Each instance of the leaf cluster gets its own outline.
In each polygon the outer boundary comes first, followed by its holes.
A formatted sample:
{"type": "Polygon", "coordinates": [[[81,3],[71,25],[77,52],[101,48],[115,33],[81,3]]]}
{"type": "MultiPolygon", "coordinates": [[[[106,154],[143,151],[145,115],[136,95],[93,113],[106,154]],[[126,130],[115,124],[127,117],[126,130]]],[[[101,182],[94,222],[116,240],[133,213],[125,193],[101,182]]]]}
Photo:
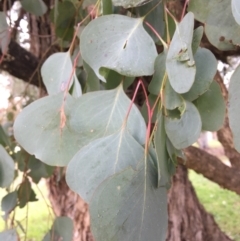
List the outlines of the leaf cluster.
{"type": "MultiPolygon", "coordinates": [[[[201,131],[217,131],[223,125],[226,109],[220,86],[213,80],[217,70],[217,61],[210,51],[199,46],[204,32],[214,46],[222,50],[228,50],[239,44],[239,4],[232,0],[232,10],[227,0],[217,1],[190,0],[188,12],[179,23],[169,11],[165,1],[151,1],[147,4],[142,0],[87,1],[81,2],[72,0],[56,1],[50,14],[55,27],[56,36],[68,51],[52,54],[41,67],[41,75],[49,95],[35,101],[23,109],[14,123],[14,135],[16,140],[27,153],[29,160],[22,170],[26,174],[19,188],[5,196],[2,202],[3,209],[7,214],[17,205],[24,207],[28,201],[35,201],[35,195],[31,189],[30,176],[35,183],[42,177],[48,177],[53,171],[48,165],[66,167],[66,180],[70,188],[76,192],[89,204],[91,219],[92,231],[96,241],[125,240],[165,240],[167,231],[167,190],[170,186],[177,162],[178,157],[184,158],[182,150],[197,141],[201,131]],[[143,106],[134,103],[141,85],[146,100],[143,106]],[[146,76],[152,76],[146,90],[142,80],[146,76]],[[204,23],[204,27],[194,28],[195,19],[204,23]],[[128,98],[126,90],[133,90],[133,99],[128,98]],[[156,45],[162,46],[162,51],[158,53],[156,45]]],[[[239,67],[234,74],[229,88],[230,96],[229,118],[236,146],[240,150],[239,115],[239,67]]],[[[0,147],[1,154],[0,165],[0,183],[2,187],[9,186],[14,178],[14,162],[6,151],[6,146],[0,147]]],[[[70,241],[72,227],[70,221],[62,217],[54,222],[52,229],[45,237],[44,241],[51,240],[54,235],[70,241]],[[61,231],[65,225],[67,232],[61,231]]],[[[48,9],[42,0],[35,1],[23,0],[22,7],[27,11],[38,16],[45,14],[48,9]]],[[[9,29],[5,23],[0,26],[0,30],[9,29]]],[[[2,43],[1,48],[6,48],[2,43]]]]}

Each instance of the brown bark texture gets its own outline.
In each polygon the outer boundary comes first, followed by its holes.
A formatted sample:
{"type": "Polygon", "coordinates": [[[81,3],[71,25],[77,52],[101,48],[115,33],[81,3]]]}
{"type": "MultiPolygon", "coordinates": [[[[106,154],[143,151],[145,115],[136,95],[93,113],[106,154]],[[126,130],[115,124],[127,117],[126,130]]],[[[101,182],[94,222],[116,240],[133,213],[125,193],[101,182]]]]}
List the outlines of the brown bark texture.
{"type": "Polygon", "coordinates": [[[49,196],[51,204],[52,204],[53,210],[56,216],[66,216],[70,218],[74,221],[74,226],[73,241],[94,241],[90,229],[90,216],[88,210],[88,206],[77,194],[70,190],[65,181],[65,176],[62,176],[60,180],[58,180],[59,174],[56,172],[48,181],[49,196]]]}
{"type": "Polygon", "coordinates": [[[166,241],[230,241],[231,239],[224,234],[219,228],[214,220],[213,216],[206,212],[203,206],[200,204],[193,187],[191,183],[188,178],[187,172],[187,168],[183,165],[179,165],[176,173],[173,177],[172,182],[172,186],[168,194],[169,223],[168,234],[166,241]]]}

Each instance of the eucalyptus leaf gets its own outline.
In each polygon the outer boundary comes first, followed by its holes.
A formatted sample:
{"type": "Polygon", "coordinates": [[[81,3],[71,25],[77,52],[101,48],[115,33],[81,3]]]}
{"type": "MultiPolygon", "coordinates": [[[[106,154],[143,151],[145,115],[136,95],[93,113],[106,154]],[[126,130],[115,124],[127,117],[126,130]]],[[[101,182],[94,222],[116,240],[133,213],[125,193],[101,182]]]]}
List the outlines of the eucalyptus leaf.
{"type": "MultiPolygon", "coordinates": [[[[145,17],[145,22],[149,23],[160,36],[164,36],[165,29],[164,14],[164,9],[163,2],[158,0],[151,0],[142,6],[138,7],[135,8],[136,15],[139,17],[145,17]],[[151,11],[151,14],[148,13],[151,11]]],[[[146,30],[153,39],[155,42],[159,42],[160,40],[152,30],[146,25],[144,26],[146,30]]]]}
{"type": "Polygon", "coordinates": [[[4,188],[7,187],[11,184],[14,179],[14,172],[15,168],[14,166],[14,162],[12,158],[7,152],[1,144],[0,147],[0,187],[4,188]]]}
{"type": "Polygon", "coordinates": [[[9,193],[2,198],[1,205],[1,210],[5,213],[4,216],[3,215],[5,221],[6,221],[11,211],[16,207],[17,203],[17,193],[18,192],[14,191],[10,193],[9,193]]]}
{"type": "MultiPolygon", "coordinates": [[[[194,56],[196,52],[197,51],[199,46],[201,42],[202,36],[203,38],[203,33],[204,31],[203,26],[200,26],[194,30],[193,34],[192,45],[192,51],[194,56]]],[[[196,59],[195,60],[196,62],[196,59]]]]}
{"type": "Polygon", "coordinates": [[[195,80],[191,88],[187,93],[183,94],[183,96],[186,100],[191,101],[195,100],[196,99],[201,95],[207,91],[209,87],[212,82],[217,71],[217,61],[215,57],[212,53],[212,52],[207,49],[203,48],[199,48],[194,56],[196,65],[196,73],[195,80]]]}
{"type": "Polygon", "coordinates": [[[181,151],[176,149],[173,145],[169,139],[170,138],[166,138],[166,146],[169,158],[168,157],[167,166],[168,172],[170,176],[174,175],[176,170],[177,160],[177,156],[178,158],[179,153],[181,153],[181,151]]]}
{"type": "Polygon", "coordinates": [[[199,113],[196,107],[191,103],[187,101],[185,101],[185,106],[182,114],[181,114],[179,119],[177,118],[171,118],[166,116],[165,119],[165,129],[168,137],[176,149],[182,149],[187,147],[191,145],[195,142],[196,142],[201,132],[202,127],[201,118],[199,113]]]}
{"type": "Polygon", "coordinates": [[[55,28],[55,32],[57,36],[58,37],[62,39],[67,41],[71,41],[73,37],[75,29],[74,31],[74,29],[76,13],[77,12],[75,7],[73,3],[70,1],[64,1],[62,2],[58,2],[57,7],[57,13],[58,11],[57,18],[55,15],[54,17],[55,13],[56,10],[54,8],[52,15],[52,19],[54,19],[55,18],[55,28]]]}
{"type": "Polygon", "coordinates": [[[73,238],[73,221],[68,217],[60,216],[62,217],[57,217],[54,221],[53,225],[50,231],[47,233],[43,239],[43,241],[53,241],[57,240],[66,241],[71,241],[73,238]]]}
{"type": "Polygon", "coordinates": [[[113,12],[112,0],[101,0],[102,7],[102,11],[103,15],[112,14],[113,12]]]}
{"type": "Polygon", "coordinates": [[[195,62],[193,57],[192,48],[192,44],[194,21],[194,17],[193,13],[189,12],[183,19],[178,26],[177,26],[168,51],[166,62],[166,69],[168,74],[169,80],[173,88],[176,92],[181,94],[189,91],[189,90],[193,84],[195,78],[196,70],[195,62]]]}
{"type": "Polygon", "coordinates": [[[133,76],[131,77],[146,75],[152,75],[154,71],[154,62],[157,55],[157,51],[154,42],[144,29],[143,26],[143,19],[141,18],[136,19],[125,16],[115,14],[113,15],[108,15],[99,17],[89,23],[84,29],[81,35],[80,48],[83,60],[92,68],[98,77],[100,79],[105,82],[105,78],[99,73],[99,69],[103,67],[111,69],[125,76],[133,76]]]}
{"type": "Polygon", "coordinates": [[[240,25],[240,1],[238,0],[231,0],[232,12],[235,19],[238,24],[240,25]]]}
{"type": "Polygon", "coordinates": [[[41,16],[45,14],[47,11],[47,7],[43,0],[22,0],[20,1],[22,6],[24,10],[37,16],[41,16]]]}
{"type": "Polygon", "coordinates": [[[15,229],[8,229],[10,230],[6,230],[2,232],[0,232],[0,240],[9,241],[18,241],[18,237],[17,233],[15,229]]]}
{"type": "Polygon", "coordinates": [[[76,74],[74,74],[74,80],[73,87],[72,96],[75,98],[79,98],[82,94],[82,89],[80,84],[76,76],[76,74]]]}
{"type": "Polygon", "coordinates": [[[240,64],[236,69],[231,78],[229,88],[229,106],[228,110],[229,120],[230,127],[232,131],[234,144],[237,151],[240,152],[240,130],[239,126],[240,120],[240,81],[239,82],[240,76],[240,64]]]}
{"type": "Polygon", "coordinates": [[[95,239],[100,241],[121,240],[141,241],[152,240],[165,241],[167,232],[167,195],[166,188],[162,187],[157,189],[157,173],[151,164],[150,157],[148,157],[147,163],[147,167],[141,163],[138,171],[134,171],[131,167],[120,173],[113,176],[101,184],[95,193],[90,205],[90,211],[92,230],[95,239]]]}
{"type": "Polygon", "coordinates": [[[103,181],[114,174],[123,170],[130,166],[135,169],[137,165],[140,161],[144,159],[144,149],[129,133],[124,127],[118,132],[106,137],[100,138],[92,142],[80,150],[73,158],[70,162],[67,168],[66,177],[67,183],[71,189],[79,194],[88,204],[91,199],[94,192],[103,181]]]}
{"type": "Polygon", "coordinates": [[[226,108],[223,96],[221,90],[220,86],[214,81],[210,86],[206,93],[205,93],[195,100],[194,104],[195,104],[200,114],[202,122],[202,129],[208,131],[216,131],[220,129],[223,125],[225,117],[225,114],[226,108]]]}
{"type": "MultiPolygon", "coordinates": [[[[75,73],[70,54],[69,52],[62,52],[60,53],[56,53],[50,56],[44,63],[41,69],[41,74],[49,95],[56,94],[66,89],[69,81],[70,81],[70,83],[69,88],[70,88],[74,81],[75,84],[77,80],[75,73]],[[74,74],[71,73],[73,72],[74,74]]],[[[78,88],[79,95],[81,95],[81,88],[78,88]]]]}
{"type": "Polygon", "coordinates": [[[30,173],[29,171],[28,176],[30,176],[32,178],[33,182],[38,183],[41,179],[42,178],[46,178],[50,177],[54,170],[54,167],[46,165],[46,164],[37,159],[33,156],[30,156],[29,160],[28,161],[28,166],[30,170],[30,173]]]}
{"type": "Polygon", "coordinates": [[[179,94],[175,92],[170,83],[168,79],[166,79],[164,90],[164,95],[163,93],[164,98],[163,99],[163,103],[166,109],[172,110],[182,105],[183,101],[183,99],[179,94]]]}
{"type": "Polygon", "coordinates": [[[1,124],[0,127],[0,145],[4,146],[2,147],[6,147],[10,148],[11,146],[10,138],[9,137],[2,126],[1,124]]]}
{"type": "Polygon", "coordinates": [[[188,10],[194,13],[195,17],[198,21],[203,22],[205,26],[205,32],[210,43],[216,47],[221,50],[233,50],[236,46],[240,44],[240,27],[235,20],[232,13],[231,5],[229,0],[221,0],[223,1],[215,0],[190,0],[188,10]]]}
{"type": "Polygon", "coordinates": [[[166,60],[167,52],[164,48],[164,51],[158,55],[156,59],[154,64],[154,68],[155,72],[154,73],[151,81],[148,87],[148,90],[150,93],[158,96],[160,93],[160,92],[162,85],[163,80],[166,73],[166,60]]]}
{"type": "MultiPolygon", "coordinates": [[[[114,6],[121,6],[125,8],[131,8],[136,7],[142,5],[146,3],[146,0],[112,0],[114,6]]],[[[150,1],[152,0],[147,0],[150,1]]]]}
{"type": "MultiPolygon", "coordinates": [[[[123,89],[126,90],[133,82],[135,78],[133,77],[125,77],[121,75],[115,71],[107,69],[104,68],[104,76],[106,80],[106,83],[104,85],[106,89],[113,89],[120,85],[122,81],[123,85],[123,89]]],[[[101,73],[103,72],[100,69],[101,73]]],[[[103,69],[102,67],[101,69],[103,69]]]]}
{"type": "Polygon", "coordinates": [[[86,82],[86,92],[96,91],[100,89],[100,82],[94,71],[92,69],[85,61],[83,61],[83,65],[87,75],[86,82]]]}
{"type": "Polygon", "coordinates": [[[14,124],[14,135],[19,144],[28,152],[40,160],[49,165],[65,166],[79,149],[85,143],[79,135],[73,131],[69,125],[69,116],[74,104],[74,100],[69,94],[64,103],[64,96],[63,92],[58,94],[45,97],[38,100],[32,103],[25,108],[23,110],[18,116],[14,124]],[[62,108],[64,105],[64,112],[62,108]]]}
{"type": "Polygon", "coordinates": [[[30,201],[31,195],[31,184],[27,177],[20,185],[17,192],[19,201],[19,207],[21,208],[25,207],[28,202],[30,201]]]}
{"type": "Polygon", "coordinates": [[[158,187],[163,186],[168,186],[170,183],[170,176],[168,170],[168,155],[166,147],[166,137],[167,139],[166,132],[164,126],[164,118],[161,112],[160,112],[158,116],[157,122],[156,125],[156,131],[154,135],[154,142],[157,155],[158,173],[158,187]]]}
{"type": "MultiPolygon", "coordinates": [[[[93,92],[85,94],[80,98],[76,102],[74,108],[70,116],[70,125],[73,131],[77,133],[82,139],[87,138],[89,144],[90,141],[100,137],[106,136],[120,130],[123,124],[126,120],[128,109],[130,108],[131,102],[124,92],[121,84],[116,89],[93,92]]],[[[133,105],[130,112],[127,122],[127,128],[132,136],[138,141],[141,145],[145,143],[146,129],[146,125],[144,120],[142,116],[137,107],[133,105]]]]}

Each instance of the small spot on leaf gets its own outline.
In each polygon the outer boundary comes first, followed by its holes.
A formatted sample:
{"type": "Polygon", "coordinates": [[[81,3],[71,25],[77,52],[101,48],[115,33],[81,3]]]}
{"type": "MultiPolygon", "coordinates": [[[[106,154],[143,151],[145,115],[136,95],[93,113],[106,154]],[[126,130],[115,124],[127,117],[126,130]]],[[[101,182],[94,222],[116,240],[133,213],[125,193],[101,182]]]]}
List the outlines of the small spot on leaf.
{"type": "Polygon", "coordinates": [[[224,35],[223,37],[222,35],[219,39],[219,41],[223,42],[225,39],[224,35]]]}
{"type": "Polygon", "coordinates": [[[128,40],[126,40],[125,45],[124,43],[123,49],[125,49],[127,45],[128,40]]]}

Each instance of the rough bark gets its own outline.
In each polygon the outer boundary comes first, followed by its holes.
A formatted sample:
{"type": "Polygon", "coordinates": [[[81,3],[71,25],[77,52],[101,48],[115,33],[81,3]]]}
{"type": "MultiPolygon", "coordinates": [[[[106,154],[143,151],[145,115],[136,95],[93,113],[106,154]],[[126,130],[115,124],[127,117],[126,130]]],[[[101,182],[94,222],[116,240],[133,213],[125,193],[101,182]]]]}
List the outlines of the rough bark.
{"type": "Polygon", "coordinates": [[[202,205],[199,202],[193,187],[189,180],[187,174],[187,170],[185,166],[179,165],[176,173],[173,178],[172,186],[168,194],[169,206],[168,205],[169,213],[169,225],[167,241],[230,241],[231,239],[224,234],[219,228],[214,219],[210,214],[206,212],[202,205]]]}
{"type": "MultiPolygon", "coordinates": [[[[187,168],[180,164],[174,177],[173,176],[172,186],[168,194],[169,224],[168,235],[166,241],[228,241],[232,240],[229,238],[221,231],[211,215],[205,211],[203,207],[199,202],[195,192],[187,176],[187,168]]],[[[78,196],[69,189],[65,182],[64,177],[58,182],[55,175],[48,181],[50,199],[52,203],[57,216],[65,215],[73,219],[75,224],[74,237],[73,241],[93,241],[93,238],[90,232],[90,222],[87,204],[78,196]]],[[[148,240],[152,241],[156,240],[148,240]]]]}
{"type": "Polygon", "coordinates": [[[94,241],[90,230],[90,218],[88,210],[88,205],[75,193],[70,190],[67,185],[65,181],[64,175],[59,181],[58,178],[59,176],[56,172],[48,181],[49,196],[54,212],[56,216],[67,216],[71,218],[74,222],[74,232],[73,237],[74,237],[73,241],[94,241]]]}

